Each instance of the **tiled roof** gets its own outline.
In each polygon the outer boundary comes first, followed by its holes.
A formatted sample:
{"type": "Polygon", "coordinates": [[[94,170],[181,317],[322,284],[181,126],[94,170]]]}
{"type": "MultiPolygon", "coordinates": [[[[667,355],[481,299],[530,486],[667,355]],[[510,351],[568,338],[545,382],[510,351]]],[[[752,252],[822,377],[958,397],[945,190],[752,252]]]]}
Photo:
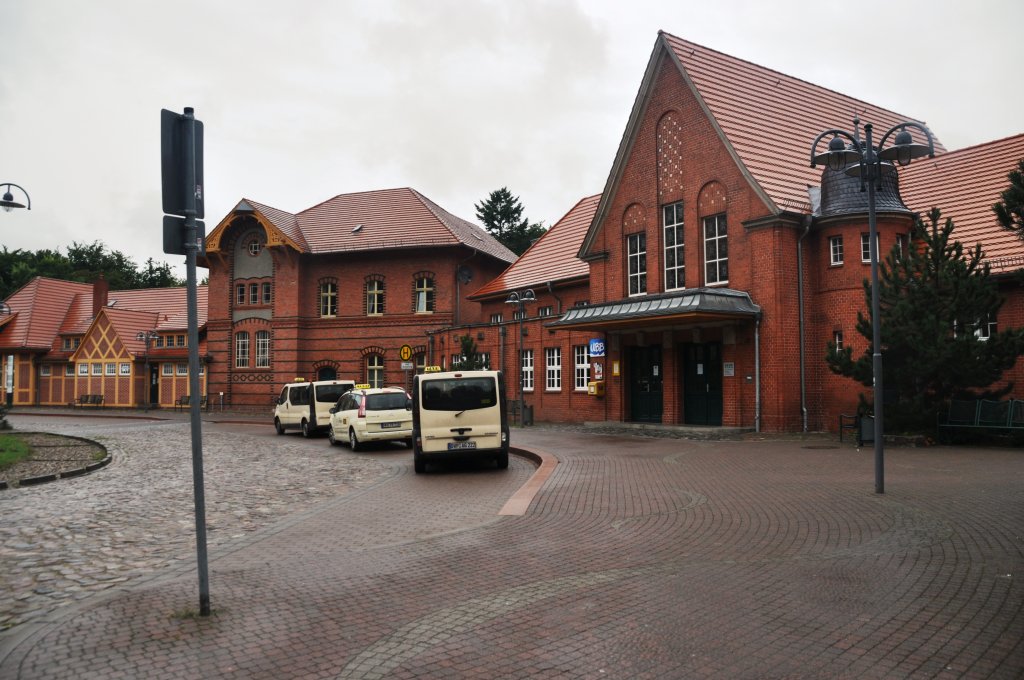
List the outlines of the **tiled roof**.
{"type": "Polygon", "coordinates": [[[135,356],[143,354],[145,347],[145,341],[136,339],[139,332],[146,332],[155,328],[158,321],[159,313],[154,311],[139,311],[127,309],[121,309],[106,307],[104,312],[128,352],[135,356]]]}
{"type": "MultiPolygon", "coordinates": [[[[816,137],[826,129],[838,128],[852,131],[855,113],[864,124],[871,123],[875,130],[875,143],[892,126],[905,121],[923,122],[834,91],[728,55],[666,33],[661,33],[655,56],[663,43],[674,58],[742,164],[778,210],[808,212],[807,187],[820,184],[821,168],[809,167],[810,146],[816,137]]],[[[912,130],[918,143],[925,143],[920,133],[912,130]]],[[[936,153],[946,150],[936,138],[936,153]]],[[[892,71],[892,78],[899,78],[898,71],[892,71]]]]}
{"type": "Polygon", "coordinates": [[[1024,241],[998,223],[992,208],[1009,185],[1008,175],[1024,157],[1024,133],[1015,136],[946,153],[933,159],[921,159],[901,170],[901,195],[908,206],[924,215],[933,207],[938,207],[945,218],[952,218],[955,225],[954,237],[970,249],[980,241],[985,257],[994,273],[1024,269],[1024,241]]]}
{"type": "Polygon", "coordinates": [[[515,262],[500,275],[470,296],[470,299],[478,300],[506,293],[511,290],[580,278],[586,278],[589,274],[589,265],[577,257],[577,253],[591,223],[601,196],[596,195],[580,200],[571,210],[549,229],[515,262]]]}
{"type": "MultiPolygon", "coordinates": [[[[92,322],[93,284],[36,277],[9,297],[6,302],[12,308],[13,318],[0,328],[0,347],[41,349],[57,347],[56,338],[59,334],[84,334],[92,322]]],[[[187,329],[187,291],[185,287],[108,291],[108,309],[147,313],[154,323],[143,330],[175,331],[187,329]]],[[[197,307],[199,328],[206,324],[208,309],[208,286],[197,286],[197,307]]]]}
{"type": "Polygon", "coordinates": [[[276,228],[289,239],[296,243],[301,248],[308,249],[308,245],[299,227],[297,217],[291,213],[268,206],[249,199],[243,199],[236,207],[235,211],[244,211],[250,208],[257,211],[262,215],[276,228]]]}
{"type": "Polygon", "coordinates": [[[90,309],[92,285],[41,277],[35,277],[13,294],[6,301],[15,317],[0,329],[0,347],[11,348],[48,348],[52,346],[53,339],[62,327],[69,312],[81,296],[88,297],[90,309]]]}
{"type": "Polygon", "coordinates": [[[319,253],[464,244],[507,262],[513,262],[517,257],[498,242],[485,230],[447,212],[415,190],[408,188],[398,188],[340,195],[299,213],[297,217],[299,227],[311,253],[319,253]]]}

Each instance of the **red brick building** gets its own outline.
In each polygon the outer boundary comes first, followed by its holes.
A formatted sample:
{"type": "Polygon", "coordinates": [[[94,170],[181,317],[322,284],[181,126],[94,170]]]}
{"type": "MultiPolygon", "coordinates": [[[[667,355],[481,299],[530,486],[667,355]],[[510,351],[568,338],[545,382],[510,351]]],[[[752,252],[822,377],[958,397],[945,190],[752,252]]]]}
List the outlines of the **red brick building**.
{"type": "Polygon", "coordinates": [[[279,393],[281,385],[299,377],[308,380],[342,378],[377,385],[411,385],[411,368],[440,362],[450,348],[428,332],[438,328],[481,322],[480,305],[466,300],[469,291],[502,272],[516,257],[483,229],[445,211],[415,190],[406,188],[340,195],[294,215],[244,198],[207,237],[206,256],[211,294],[209,302],[210,393],[234,407],[267,407],[279,393]],[[404,345],[412,350],[407,360],[399,354],[404,345]]]}

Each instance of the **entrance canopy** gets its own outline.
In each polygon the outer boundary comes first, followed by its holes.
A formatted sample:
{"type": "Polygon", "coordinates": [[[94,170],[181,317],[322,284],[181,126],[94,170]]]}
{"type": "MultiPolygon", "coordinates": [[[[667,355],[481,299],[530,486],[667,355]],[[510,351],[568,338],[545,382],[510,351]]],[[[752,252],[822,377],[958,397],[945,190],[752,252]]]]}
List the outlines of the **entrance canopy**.
{"type": "Polygon", "coordinates": [[[627,299],[596,305],[573,307],[558,320],[545,326],[552,328],[566,328],[596,330],[612,329],[635,326],[639,320],[645,323],[656,322],[660,325],[667,323],[687,323],[757,318],[761,316],[761,307],[753,303],[748,293],[726,288],[695,288],[670,293],[627,299]]]}

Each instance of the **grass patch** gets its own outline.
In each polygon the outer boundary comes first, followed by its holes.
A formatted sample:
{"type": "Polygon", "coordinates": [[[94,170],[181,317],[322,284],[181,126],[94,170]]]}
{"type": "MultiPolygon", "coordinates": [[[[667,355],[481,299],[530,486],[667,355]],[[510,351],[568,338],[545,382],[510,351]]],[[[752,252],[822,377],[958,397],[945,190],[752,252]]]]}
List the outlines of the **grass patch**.
{"type": "Polygon", "coordinates": [[[32,453],[31,447],[17,435],[9,434],[0,434],[0,470],[5,469],[29,457],[32,453]]]}

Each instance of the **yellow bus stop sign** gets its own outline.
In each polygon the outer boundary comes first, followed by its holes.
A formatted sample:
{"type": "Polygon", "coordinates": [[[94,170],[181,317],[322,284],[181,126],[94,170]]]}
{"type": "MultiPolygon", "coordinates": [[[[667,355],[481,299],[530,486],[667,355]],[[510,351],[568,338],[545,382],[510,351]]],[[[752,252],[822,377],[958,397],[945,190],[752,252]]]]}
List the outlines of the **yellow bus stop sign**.
{"type": "Polygon", "coordinates": [[[413,350],[407,343],[400,348],[399,354],[401,361],[407,361],[411,360],[413,355],[413,350]]]}

